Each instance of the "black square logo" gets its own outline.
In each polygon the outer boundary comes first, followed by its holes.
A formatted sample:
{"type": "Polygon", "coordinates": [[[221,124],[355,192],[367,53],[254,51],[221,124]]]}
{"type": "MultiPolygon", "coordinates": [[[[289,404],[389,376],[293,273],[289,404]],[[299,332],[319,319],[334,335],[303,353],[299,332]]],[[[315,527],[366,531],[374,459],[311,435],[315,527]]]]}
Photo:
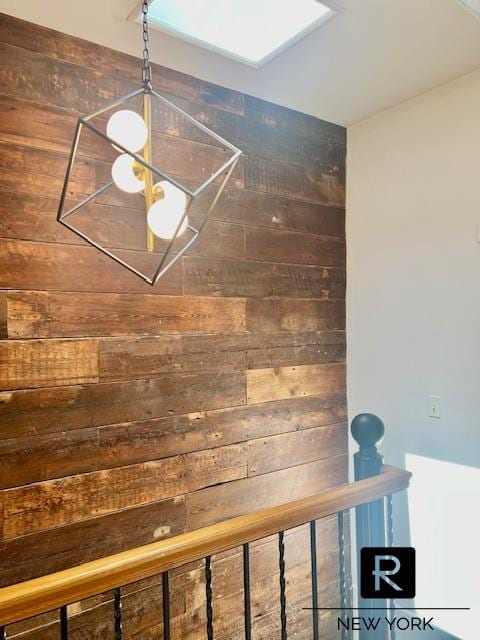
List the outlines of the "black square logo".
{"type": "Polygon", "coordinates": [[[361,568],[360,572],[361,582],[361,597],[371,599],[404,598],[415,598],[415,548],[390,547],[384,548],[366,547],[361,549],[361,568]]]}

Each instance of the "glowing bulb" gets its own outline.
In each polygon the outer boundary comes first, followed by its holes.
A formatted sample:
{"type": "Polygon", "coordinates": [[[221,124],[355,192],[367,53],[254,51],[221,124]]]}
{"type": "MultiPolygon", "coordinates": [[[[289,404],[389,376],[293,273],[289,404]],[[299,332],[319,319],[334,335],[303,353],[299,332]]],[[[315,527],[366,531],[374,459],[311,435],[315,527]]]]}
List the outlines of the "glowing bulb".
{"type": "Polygon", "coordinates": [[[144,189],[144,182],[138,179],[134,171],[135,160],[129,154],[121,154],[114,162],[112,166],[112,177],[113,181],[118,188],[128,193],[138,193],[144,189]]]}
{"type": "Polygon", "coordinates": [[[130,152],[136,153],[142,149],[147,141],[148,137],[148,130],[144,121],[140,115],[130,110],[121,110],[114,113],[110,118],[107,124],[106,131],[108,137],[120,144],[130,152]]]}
{"type": "MultiPolygon", "coordinates": [[[[152,205],[149,210],[147,216],[148,225],[151,230],[156,236],[167,240],[173,237],[187,206],[187,196],[183,191],[167,181],[161,181],[154,186],[154,190],[161,188],[163,191],[163,197],[152,205]]],[[[184,233],[188,225],[188,216],[185,217],[176,236],[178,236],[184,233]]]]}

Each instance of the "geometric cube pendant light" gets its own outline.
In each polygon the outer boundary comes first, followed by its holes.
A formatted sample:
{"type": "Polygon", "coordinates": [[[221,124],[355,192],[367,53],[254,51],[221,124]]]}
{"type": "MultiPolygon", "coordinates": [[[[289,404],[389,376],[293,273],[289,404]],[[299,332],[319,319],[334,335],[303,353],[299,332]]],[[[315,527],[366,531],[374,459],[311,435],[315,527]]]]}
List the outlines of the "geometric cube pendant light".
{"type": "Polygon", "coordinates": [[[57,220],[95,247],[152,285],[173,265],[198,238],[229,179],[242,152],[177,106],[154,91],[151,82],[151,70],[148,48],[148,1],[142,2],[144,49],[143,53],[142,86],[128,95],[113,101],[97,111],[78,120],[60,203],[57,220]]]}

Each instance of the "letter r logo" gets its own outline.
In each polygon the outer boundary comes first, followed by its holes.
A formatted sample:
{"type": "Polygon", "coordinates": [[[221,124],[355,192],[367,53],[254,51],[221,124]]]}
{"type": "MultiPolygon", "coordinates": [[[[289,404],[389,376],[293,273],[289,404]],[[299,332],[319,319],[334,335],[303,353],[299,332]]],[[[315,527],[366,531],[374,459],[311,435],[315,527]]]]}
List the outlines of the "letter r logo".
{"type": "Polygon", "coordinates": [[[390,555],[375,555],[375,570],[372,572],[375,577],[375,591],[380,591],[381,587],[380,580],[383,580],[397,591],[402,591],[402,588],[400,587],[387,576],[396,575],[399,572],[401,565],[397,557],[390,555]],[[390,570],[381,569],[382,563],[393,562],[394,568],[390,570]]]}
{"type": "Polygon", "coordinates": [[[415,598],[415,549],[411,548],[394,547],[388,548],[365,547],[361,549],[360,584],[361,597],[369,599],[408,598],[415,598]]]}

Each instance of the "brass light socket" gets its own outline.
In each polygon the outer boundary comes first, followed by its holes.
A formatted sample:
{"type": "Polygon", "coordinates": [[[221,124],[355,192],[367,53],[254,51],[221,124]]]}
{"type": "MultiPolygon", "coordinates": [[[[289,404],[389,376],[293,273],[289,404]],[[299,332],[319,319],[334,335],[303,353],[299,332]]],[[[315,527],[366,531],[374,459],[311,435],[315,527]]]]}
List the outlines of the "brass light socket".
{"type": "Polygon", "coordinates": [[[165,192],[162,186],[158,183],[156,183],[153,187],[152,192],[153,198],[155,202],[156,202],[165,198],[165,192]]]}
{"type": "Polygon", "coordinates": [[[145,173],[145,166],[136,160],[133,160],[132,167],[133,172],[135,176],[138,180],[140,180],[144,181],[145,173]]]}
{"type": "MultiPolygon", "coordinates": [[[[132,169],[135,176],[138,180],[145,181],[145,176],[146,170],[145,166],[136,160],[134,160],[132,164],[132,169]]],[[[157,182],[152,188],[152,194],[154,202],[164,199],[165,196],[165,192],[162,186],[157,182]]]]}

